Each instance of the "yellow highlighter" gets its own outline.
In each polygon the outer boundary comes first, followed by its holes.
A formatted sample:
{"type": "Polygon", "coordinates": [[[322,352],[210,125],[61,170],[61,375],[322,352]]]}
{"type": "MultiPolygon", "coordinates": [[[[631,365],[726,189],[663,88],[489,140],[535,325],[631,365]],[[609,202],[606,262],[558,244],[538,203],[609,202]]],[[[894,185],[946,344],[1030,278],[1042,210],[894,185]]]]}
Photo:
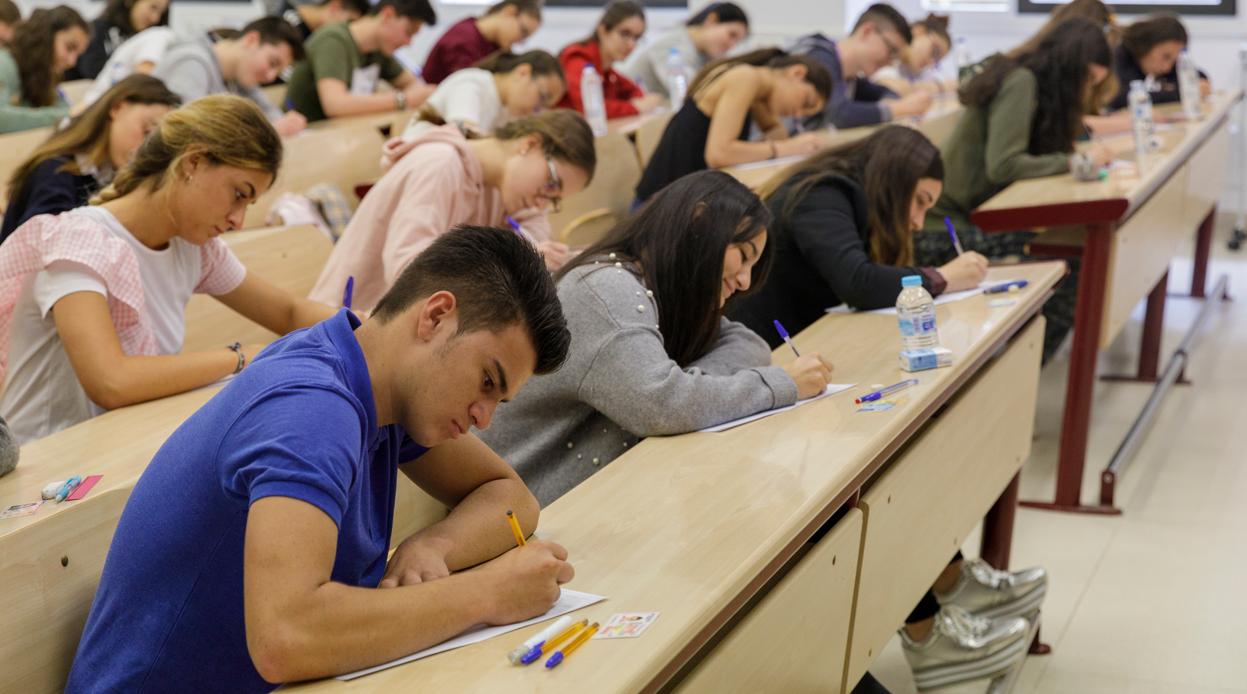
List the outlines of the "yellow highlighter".
{"type": "Polygon", "coordinates": [[[552,669],[557,666],[576,649],[595,634],[599,628],[599,623],[595,622],[581,632],[566,646],[557,651],[545,662],[545,669],[552,669]]]}
{"type": "Polygon", "coordinates": [[[521,660],[521,664],[527,665],[539,659],[543,654],[552,650],[569,638],[577,634],[586,627],[588,623],[588,619],[583,619],[568,627],[560,633],[544,643],[534,646],[521,660]]]}
{"type": "Polygon", "coordinates": [[[527,545],[521,528],[512,510],[507,510],[507,520],[513,533],[518,546],[521,547],[527,545]]]}

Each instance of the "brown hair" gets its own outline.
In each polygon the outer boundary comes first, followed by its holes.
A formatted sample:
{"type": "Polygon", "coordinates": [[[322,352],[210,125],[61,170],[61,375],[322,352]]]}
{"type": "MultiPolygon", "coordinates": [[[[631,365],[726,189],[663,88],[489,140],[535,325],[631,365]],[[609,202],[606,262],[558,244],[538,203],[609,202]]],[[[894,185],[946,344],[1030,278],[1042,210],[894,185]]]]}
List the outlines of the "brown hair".
{"type": "Polygon", "coordinates": [[[1115,17],[1110,8],[1101,0],[1072,0],[1071,2],[1058,6],[1051,11],[1048,21],[1028,40],[1007,53],[1007,57],[1016,58],[1028,53],[1033,53],[1045,39],[1065,21],[1072,19],[1083,19],[1102,28],[1111,46],[1115,46],[1120,40],[1120,34],[1115,25],[1115,17]]]}
{"type": "Polygon", "coordinates": [[[492,15],[502,11],[508,7],[516,7],[518,14],[530,15],[541,22],[542,18],[543,0],[503,0],[485,9],[484,16],[492,15]]]}
{"type": "Polygon", "coordinates": [[[514,120],[495,130],[494,137],[502,141],[518,139],[528,135],[540,136],[544,153],[551,158],[561,160],[585,172],[589,182],[593,178],[596,162],[595,138],[586,121],[576,112],[565,109],[557,109],[514,120]]]}
{"type": "Polygon", "coordinates": [[[603,14],[589,36],[579,42],[581,45],[598,41],[598,30],[603,29],[608,32],[612,30],[622,22],[633,17],[640,17],[644,23],[646,20],[643,6],[633,0],[612,0],[606,6],[603,14]]]}
{"type": "Polygon", "coordinates": [[[97,204],[124,196],[145,185],[150,185],[152,190],[159,190],[187,156],[198,154],[203,156],[213,165],[263,171],[275,177],[279,169],[282,156],[281,138],[258,107],[248,99],[232,95],[211,95],[198,99],[166,116],[155,131],[150,134],[136,152],[134,158],[91,203],[97,204]]]}
{"type": "MultiPolygon", "coordinates": [[[[137,29],[133,25],[131,19],[131,11],[138,0],[108,0],[106,5],[100,17],[120,29],[123,36],[127,38],[137,33],[137,29]]],[[[161,17],[157,22],[156,26],[167,26],[171,2],[166,7],[161,17]]]]}
{"type": "Polygon", "coordinates": [[[914,263],[913,240],[909,218],[910,203],[920,178],[931,178],[942,181],[945,175],[940,150],[920,131],[905,126],[889,125],[860,140],[817,154],[782,171],[766,182],[759,193],[771,206],[778,225],[786,224],[813,187],[831,177],[847,178],[860,186],[866,193],[870,257],[874,263],[906,267],[914,263]]]}
{"type": "Polygon", "coordinates": [[[562,67],[557,58],[543,50],[536,49],[517,54],[508,51],[500,50],[493,53],[477,62],[473,67],[479,68],[495,74],[508,74],[520,65],[530,65],[533,76],[543,76],[550,75],[557,76],[566,88],[566,80],[562,67]]]}
{"type": "Polygon", "coordinates": [[[1159,44],[1172,41],[1187,45],[1189,38],[1186,29],[1176,16],[1167,14],[1158,14],[1135,22],[1127,27],[1123,33],[1122,46],[1130,55],[1137,62],[1154,47],[1159,44]]]}
{"type": "Polygon", "coordinates": [[[161,80],[148,75],[134,74],[125,78],[113,86],[88,108],[70,121],[63,129],[56,132],[40,145],[14,172],[9,181],[9,199],[11,203],[25,187],[27,180],[37,167],[49,159],[70,156],[70,160],[58,169],[78,175],[83,173],[72,155],[83,154],[97,167],[107,161],[112,110],[120,103],[148,104],[162,104],[175,108],[181,105],[181,98],[167,88],[161,80]]]}
{"type": "Polygon", "coordinates": [[[952,47],[952,40],[948,29],[950,21],[949,15],[940,15],[933,13],[929,13],[926,17],[912,24],[913,27],[921,27],[928,33],[941,38],[952,47]]]}
{"type": "Polygon", "coordinates": [[[794,65],[804,65],[807,69],[805,81],[811,84],[825,102],[831,95],[831,78],[827,68],[815,59],[805,55],[792,55],[779,48],[763,48],[737,56],[718,59],[707,64],[697,73],[687,91],[691,95],[712,81],[711,76],[717,77],[728,69],[737,65],[746,65],[776,69],[780,69],[794,65]]]}
{"type": "Polygon", "coordinates": [[[0,23],[11,25],[16,25],[21,19],[20,9],[10,0],[0,0],[0,23]]]}
{"type": "Polygon", "coordinates": [[[56,88],[62,79],[62,74],[56,72],[54,57],[54,40],[57,33],[76,27],[90,35],[90,29],[78,12],[67,6],[61,5],[48,9],[36,9],[26,21],[17,24],[9,50],[18,68],[21,99],[31,106],[40,107],[55,105],[59,99],[56,88]]]}

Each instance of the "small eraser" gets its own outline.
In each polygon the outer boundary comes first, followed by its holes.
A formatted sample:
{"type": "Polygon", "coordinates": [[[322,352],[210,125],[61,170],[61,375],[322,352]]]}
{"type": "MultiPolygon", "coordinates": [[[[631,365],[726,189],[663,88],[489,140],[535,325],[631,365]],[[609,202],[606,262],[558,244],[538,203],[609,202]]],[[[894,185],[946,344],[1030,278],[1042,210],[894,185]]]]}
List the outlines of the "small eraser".
{"type": "Polygon", "coordinates": [[[926,370],[950,366],[952,362],[952,353],[948,348],[942,347],[901,350],[899,357],[901,368],[908,372],[926,370]]]}

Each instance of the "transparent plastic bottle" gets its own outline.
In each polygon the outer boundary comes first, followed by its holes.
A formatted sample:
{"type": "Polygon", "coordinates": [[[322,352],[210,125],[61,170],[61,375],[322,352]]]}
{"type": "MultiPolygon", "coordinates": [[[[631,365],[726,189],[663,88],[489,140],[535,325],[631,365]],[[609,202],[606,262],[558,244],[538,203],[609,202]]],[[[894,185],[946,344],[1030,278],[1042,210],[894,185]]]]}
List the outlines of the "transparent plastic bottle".
{"type": "Polygon", "coordinates": [[[688,71],[678,48],[674,46],[669,49],[665,69],[666,73],[665,77],[672,111],[678,111],[682,106],[687,94],[688,80],[688,71]]]}
{"type": "Polygon", "coordinates": [[[901,336],[902,350],[908,350],[937,347],[939,343],[934,300],[923,286],[921,276],[912,275],[902,278],[902,290],[897,300],[896,308],[901,336]]]}
{"type": "Polygon", "coordinates": [[[1188,119],[1193,120],[1197,119],[1202,115],[1200,86],[1198,72],[1186,49],[1182,49],[1177,62],[1177,73],[1181,103],[1184,113],[1188,119]]]}
{"type": "Polygon", "coordinates": [[[957,70],[957,76],[959,83],[965,83],[971,75],[973,67],[967,42],[965,37],[959,37],[956,41],[956,51],[955,51],[957,70]]]}
{"type": "Polygon", "coordinates": [[[583,70],[581,81],[581,94],[585,117],[595,136],[604,136],[607,132],[607,121],[601,79],[593,65],[586,65],[583,70]]]}
{"type": "Polygon", "coordinates": [[[1151,98],[1142,80],[1133,80],[1130,84],[1128,95],[1128,101],[1131,117],[1137,160],[1141,162],[1145,155],[1153,150],[1152,143],[1154,139],[1154,128],[1151,98]]]}

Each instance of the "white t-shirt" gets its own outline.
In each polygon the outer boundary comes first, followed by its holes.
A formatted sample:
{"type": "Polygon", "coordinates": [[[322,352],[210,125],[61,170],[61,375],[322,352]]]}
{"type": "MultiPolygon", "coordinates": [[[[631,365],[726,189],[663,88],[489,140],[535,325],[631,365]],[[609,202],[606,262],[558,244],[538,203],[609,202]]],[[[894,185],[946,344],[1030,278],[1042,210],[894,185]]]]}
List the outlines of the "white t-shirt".
{"type": "MultiPolygon", "coordinates": [[[[59,299],[76,292],[91,291],[108,296],[104,279],[90,268],[68,261],[56,261],[46,269],[29,277],[15,306],[11,329],[6,383],[0,398],[0,410],[20,444],[43,437],[104,412],[87,397],[61,343],[51,311],[59,299]]],[[[196,289],[207,287],[217,294],[228,293],[239,285],[246,271],[231,253],[221,261],[206,268],[203,249],[175,236],[164,250],[151,250],[129,233],[108,210],[98,207],[82,207],[64,214],[86,215],[131,246],[138,262],[146,311],[159,354],[178,354],[183,344],[185,306],[196,289]]]]}
{"type": "MultiPolygon", "coordinates": [[[[448,124],[466,124],[480,133],[488,135],[508,120],[508,115],[505,111],[492,72],[477,68],[466,68],[454,72],[438,86],[426,103],[434,107],[448,124]]],[[[408,126],[402,138],[409,141],[431,124],[418,121],[418,115],[408,126]]]]}
{"type": "Polygon", "coordinates": [[[137,65],[146,62],[158,64],[169,42],[174,36],[174,31],[166,26],[155,26],[142,31],[125,41],[112,53],[90,88],[83,97],[83,103],[88,105],[99,99],[109,88],[134,72],[137,65]]]}

